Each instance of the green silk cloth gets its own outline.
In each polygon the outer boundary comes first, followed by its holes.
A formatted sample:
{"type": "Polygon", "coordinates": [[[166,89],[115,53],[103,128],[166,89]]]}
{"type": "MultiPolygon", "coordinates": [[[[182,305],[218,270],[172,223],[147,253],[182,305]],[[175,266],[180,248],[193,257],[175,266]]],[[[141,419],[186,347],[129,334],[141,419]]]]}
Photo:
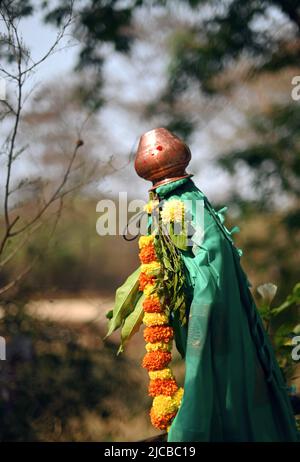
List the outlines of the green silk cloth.
{"type": "Polygon", "coordinates": [[[252,442],[271,442],[298,441],[299,437],[284,380],[251,294],[247,278],[240,265],[240,252],[234,245],[230,233],[223,224],[222,214],[215,211],[205,196],[195,185],[191,179],[184,179],[157,188],[156,192],[161,200],[177,199],[188,201],[193,225],[197,231],[193,238],[193,247],[181,252],[188,282],[187,295],[190,300],[188,316],[188,325],[182,327],[177,319],[172,320],[175,330],[177,347],[185,359],[184,396],[181,405],[168,434],[168,442],[205,442],[209,441],[252,442]],[[197,229],[201,224],[195,222],[195,209],[197,201],[204,201],[204,218],[201,230],[197,229]]]}

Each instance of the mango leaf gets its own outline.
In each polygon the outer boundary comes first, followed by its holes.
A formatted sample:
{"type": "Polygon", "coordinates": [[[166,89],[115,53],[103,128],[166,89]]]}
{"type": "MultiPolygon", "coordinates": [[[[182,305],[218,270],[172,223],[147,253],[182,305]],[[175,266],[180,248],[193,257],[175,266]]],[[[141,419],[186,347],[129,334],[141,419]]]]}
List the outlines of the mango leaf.
{"type": "Polygon", "coordinates": [[[163,259],[163,263],[164,267],[168,270],[172,270],[172,266],[169,259],[168,258],[164,256],[163,259]]]}
{"type": "Polygon", "coordinates": [[[108,327],[108,331],[105,337],[106,338],[114,332],[114,331],[120,327],[126,318],[134,308],[136,304],[142,293],[139,290],[139,277],[141,269],[139,267],[128,277],[123,285],[117,289],[116,294],[115,300],[115,304],[113,310],[112,317],[109,322],[108,327]]]}
{"type": "Polygon", "coordinates": [[[184,227],[183,229],[180,233],[176,233],[174,232],[174,228],[172,225],[170,228],[170,238],[175,246],[181,250],[186,251],[188,248],[188,238],[186,229],[184,227]]]}
{"type": "Polygon", "coordinates": [[[139,299],[135,307],[135,308],[125,320],[121,332],[121,344],[117,353],[118,355],[124,351],[125,346],[135,333],[137,333],[142,323],[144,312],[143,308],[144,294],[139,299]]]}

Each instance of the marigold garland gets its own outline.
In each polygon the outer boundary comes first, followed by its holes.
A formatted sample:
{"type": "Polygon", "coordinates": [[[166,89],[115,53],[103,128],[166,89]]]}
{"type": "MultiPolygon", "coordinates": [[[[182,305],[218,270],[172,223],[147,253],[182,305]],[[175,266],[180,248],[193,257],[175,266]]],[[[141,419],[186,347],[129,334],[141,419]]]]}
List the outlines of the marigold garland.
{"type": "Polygon", "coordinates": [[[159,350],[164,351],[171,351],[172,347],[172,346],[171,342],[167,343],[161,342],[157,342],[155,343],[147,343],[145,347],[147,352],[155,351],[159,350]]]}
{"type": "Polygon", "coordinates": [[[157,351],[147,352],[143,359],[142,366],[148,370],[148,371],[159,370],[164,368],[171,360],[171,354],[172,353],[158,350],[157,351]]]}
{"type": "Polygon", "coordinates": [[[158,206],[159,202],[158,200],[150,200],[144,207],[144,211],[145,211],[149,214],[151,215],[153,210],[158,206]]]}
{"type": "MultiPolygon", "coordinates": [[[[150,411],[150,417],[152,425],[157,428],[163,430],[169,429],[172,421],[176,415],[182,398],[183,389],[178,387],[171,370],[168,366],[172,358],[171,353],[172,341],[174,334],[173,328],[169,326],[169,316],[156,291],[156,280],[162,268],[155,251],[154,240],[154,236],[141,236],[139,240],[139,247],[140,251],[139,255],[142,265],[139,280],[140,289],[144,292],[145,298],[143,304],[144,315],[143,320],[145,325],[144,336],[146,343],[146,353],[143,359],[142,366],[148,370],[150,380],[148,392],[154,398],[152,407],[150,411]]],[[[170,207],[167,213],[174,219],[178,219],[182,214],[181,207],[177,207],[177,204],[171,204],[176,207],[170,207]]],[[[147,209],[147,213],[151,213],[153,207],[152,203],[147,209]]]]}
{"type": "Polygon", "coordinates": [[[162,430],[166,430],[169,428],[170,424],[176,415],[176,412],[159,416],[156,415],[154,410],[153,407],[150,411],[150,417],[152,425],[157,428],[162,430]]]}
{"type": "Polygon", "coordinates": [[[154,398],[153,403],[153,410],[156,416],[160,417],[159,416],[175,412],[177,411],[181,401],[183,393],[183,389],[179,388],[173,396],[169,396],[159,395],[154,398]]]}
{"type": "Polygon", "coordinates": [[[178,389],[177,383],[176,383],[175,379],[157,379],[150,381],[149,388],[149,395],[154,397],[160,395],[171,396],[175,394],[178,389]]]}
{"type": "Polygon", "coordinates": [[[155,285],[154,283],[150,283],[148,284],[147,284],[143,291],[146,298],[147,296],[147,298],[151,295],[152,295],[155,289],[155,285]]]}
{"type": "Polygon", "coordinates": [[[146,263],[142,263],[141,267],[141,271],[145,274],[149,276],[153,276],[157,275],[160,271],[161,267],[159,262],[157,261],[151,261],[153,262],[146,263]]]}
{"type": "Polygon", "coordinates": [[[164,325],[168,324],[168,316],[164,313],[145,313],[143,318],[143,322],[147,327],[154,326],[164,325]]]}
{"type": "Polygon", "coordinates": [[[158,296],[155,294],[154,294],[145,299],[143,303],[143,309],[145,313],[157,313],[162,311],[162,307],[158,296]]]}
{"type": "Polygon", "coordinates": [[[159,371],[149,371],[149,376],[151,380],[154,380],[158,378],[162,379],[166,379],[173,378],[173,374],[170,368],[166,368],[159,371]]]}
{"type": "Polygon", "coordinates": [[[141,272],[139,278],[139,290],[142,291],[148,286],[154,285],[155,281],[155,277],[154,276],[150,276],[143,272],[141,272]]]}
{"type": "Polygon", "coordinates": [[[160,341],[167,343],[171,340],[173,339],[174,333],[173,329],[169,326],[152,326],[150,327],[146,327],[144,330],[144,338],[146,342],[154,343],[160,341]]]}
{"type": "Polygon", "coordinates": [[[144,246],[151,245],[153,243],[154,237],[153,235],[148,235],[150,236],[141,236],[139,239],[139,247],[141,250],[144,246]]]}
{"type": "Polygon", "coordinates": [[[143,247],[142,247],[139,254],[139,257],[142,263],[145,264],[151,263],[152,261],[156,261],[156,255],[153,246],[147,245],[143,247]]]}

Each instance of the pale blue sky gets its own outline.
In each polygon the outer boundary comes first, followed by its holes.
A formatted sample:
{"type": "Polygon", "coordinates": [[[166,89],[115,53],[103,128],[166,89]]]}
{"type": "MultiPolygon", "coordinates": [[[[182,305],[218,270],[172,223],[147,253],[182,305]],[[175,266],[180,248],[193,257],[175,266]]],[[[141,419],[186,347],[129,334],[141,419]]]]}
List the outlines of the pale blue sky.
{"type": "MultiPolygon", "coordinates": [[[[31,50],[32,58],[36,61],[44,55],[55,40],[57,35],[57,29],[50,25],[43,23],[39,15],[35,14],[34,16],[31,16],[22,20],[20,24],[20,29],[26,43],[31,50]]],[[[41,80],[54,80],[52,79],[70,71],[76,62],[76,55],[80,46],[77,43],[69,37],[63,39],[59,48],[66,45],[67,41],[71,39],[74,46],[63,49],[49,57],[46,61],[39,66],[37,78],[41,80]]]]}

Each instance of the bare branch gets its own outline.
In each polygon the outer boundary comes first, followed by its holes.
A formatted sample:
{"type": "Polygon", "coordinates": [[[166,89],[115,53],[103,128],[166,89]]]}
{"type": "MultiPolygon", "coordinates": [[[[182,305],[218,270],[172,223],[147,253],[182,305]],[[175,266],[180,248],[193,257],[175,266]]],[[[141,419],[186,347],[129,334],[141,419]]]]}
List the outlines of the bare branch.
{"type": "Polygon", "coordinates": [[[36,258],[32,263],[25,268],[15,279],[11,281],[0,289],[0,295],[1,295],[9,290],[15,286],[20,280],[24,278],[24,276],[30,272],[36,260],[36,258]]]}
{"type": "Polygon", "coordinates": [[[42,57],[27,68],[22,72],[22,75],[25,75],[31,72],[42,63],[51,55],[56,51],[57,46],[65,35],[65,32],[67,28],[71,25],[73,18],[73,5],[74,1],[72,0],[70,3],[70,9],[69,16],[59,32],[58,32],[55,40],[51,46],[48,50],[42,57]]]}
{"type": "MultiPolygon", "coordinates": [[[[61,178],[44,200],[42,194],[38,193],[38,206],[33,213],[33,217],[24,219],[19,228],[15,229],[16,224],[20,218],[19,213],[16,217],[13,211],[11,195],[22,188],[26,182],[22,181],[15,185],[13,181],[13,168],[14,162],[26,149],[28,145],[18,146],[21,116],[25,102],[33,90],[27,95],[23,94],[24,84],[33,72],[51,55],[59,50],[59,44],[66,35],[67,28],[72,24],[73,14],[73,0],[70,0],[70,11],[66,20],[51,46],[41,58],[34,62],[24,44],[18,28],[18,19],[10,10],[6,1],[6,8],[0,8],[0,14],[7,30],[5,39],[9,53],[14,59],[15,67],[13,73],[10,68],[6,69],[1,64],[0,71],[6,78],[12,79],[16,89],[16,101],[13,105],[3,100],[3,107],[7,109],[2,117],[9,114],[13,115],[12,124],[6,139],[3,143],[1,151],[7,155],[3,200],[4,217],[3,236],[0,242],[0,269],[12,261],[17,254],[25,247],[39,228],[47,223],[47,231],[51,228],[47,241],[47,249],[54,234],[61,215],[65,196],[86,184],[81,178],[76,183],[69,181],[83,164],[77,162],[78,149],[84,144],[80,137],[82,132],[92,114],[88,115],[77,132],[78,140],[65,167],[61,178]],[[6,252],[6,246],[10,238],[21,236],[16,242],[12,249],[6,252]],[[52,220],[49,227],[48,220],[52,220]]],[[[41,256],[40,251],[33,261],[8,283],[0,288],[0,295],[15,287],[29,272],[41,256]]],[[[43,256],[46,250],[43,249],[43,256]]]]}
{"type": "Polygon", "coordinates": [[[44,224],[41,222],[39,223],[38,223],[36,227],[32,228],[28,233],[21,241],[13,250],[10,254],[7,255],[4,259],[0,261],[0,268],[2,268],[13,259],[18,252],[22,249],[29,240],[32,234],[33,234],[44,224]]]}
{"type": "MultiPolygon", "coordinates": [[[[0,295],[1,295],[16,286],[32,269],[37,262],[40,257],[38,254],[35,258],[23,271],[19,273],[17,277],[1,288],[0,289],[0,295]]],[[[31,235],[35,233],[44,223],[43,222],[39,222],[36,227],[32,228],[29,233],[21,242],[5,259],[0,262],[0,268],[12,260],[15,255],[21,250],[29,239],[31,235]]],[[[59,205],[58,209],[54,212],[55,218],[54,223],[48,237],[46,246],[43,250],[43,255],[49,247],[56,230],[58,223],[60,219],[63,206],[63,198],[59,198],[59,205]]]]}
{"type": "Polygon", "coordinates": [[[8,114],[10,112],[14,114],[15,116],[16,114],[16,113],[12,106],[11,106],[7,100],[1,100],[0,102],[6,106],[9,110],[8,114]]]}
{"type": "Polygon", "coordinates": [[[22,75],[21,77],[22,69],[22,52],[21,48],[20,41],[17,30],[12,21],[10,25],[13,29],[18,46],[17,62],[18,66],[17,91],[18,91],[17,102],[17,106],[14,125],[8,153],[7,172],[5,185],[4,204],[5,233],[2,241],[0,245],[0,255],[4,247],[10,231],[13,225],[10,223],[9,212],[9,203],[8,205],[12,165],[16,138],[20,120],[21,107],[22,101],[22,75]]]}
{"type": "Polygon", "coordinates": [[[66,192],[62,193],[61,191],[67,182],[73,165],[77,155],[78,150],[83,144],[82,140],[79,140],[76,144],[72,155],[69,163],[63,176],[62,180],[59,185],[54,192],[35,216],[31,221],[13,232],[10,232],[9,235],[11,237],[15,236],[21,233],[32,226],[35,223],[42,217],[51,204],[58,200],[66,194],[66,192]]]}
{"type": "Polygon", "coordinates": [[[51,204],[59,198],[59,193],[67,181],[71,169],[77,153],[78,146],[76,146],[72,157],[61,183],[54,193],[30,223],[25,225],[12,235],[11,231],[18,218],[11,222],[9,214],[9,197],[12,192],[10,188],[13,161],[23,152],[25,148],[21,148],[18,152],[15,152],[16,139],[20,122],[22,106],[22,91],[26,76],[40,64],[47,59],[57,46],[60,41],[63,37],[66,29],[70,25],[72,20],[73,0],[70,3],[70,14],[67,21],[59,32],[56,39],[45,55],[39,60],[32,65],[23,70],[22,62],[24,58],[30,56],[24,52],[24,48],[15,23],[15,18],[9,16],[9,8],[5,8],[5,12],[1,11],[1,15],[7,29],[7,41],[16,54],[17,72],[15,76],[1,66],[0,71],[6,76],[15,80],[17,87],[17,106],[14,111],[7,101],[5,104],[14,115],[15,118],[11,134],[8,139],[7,167],[4,196],[4,217],[5,231],[2,239],[0,243],[0,256],[3,251],[9,237],[15,236],[26,230],[39,220],[51,204]]]}

